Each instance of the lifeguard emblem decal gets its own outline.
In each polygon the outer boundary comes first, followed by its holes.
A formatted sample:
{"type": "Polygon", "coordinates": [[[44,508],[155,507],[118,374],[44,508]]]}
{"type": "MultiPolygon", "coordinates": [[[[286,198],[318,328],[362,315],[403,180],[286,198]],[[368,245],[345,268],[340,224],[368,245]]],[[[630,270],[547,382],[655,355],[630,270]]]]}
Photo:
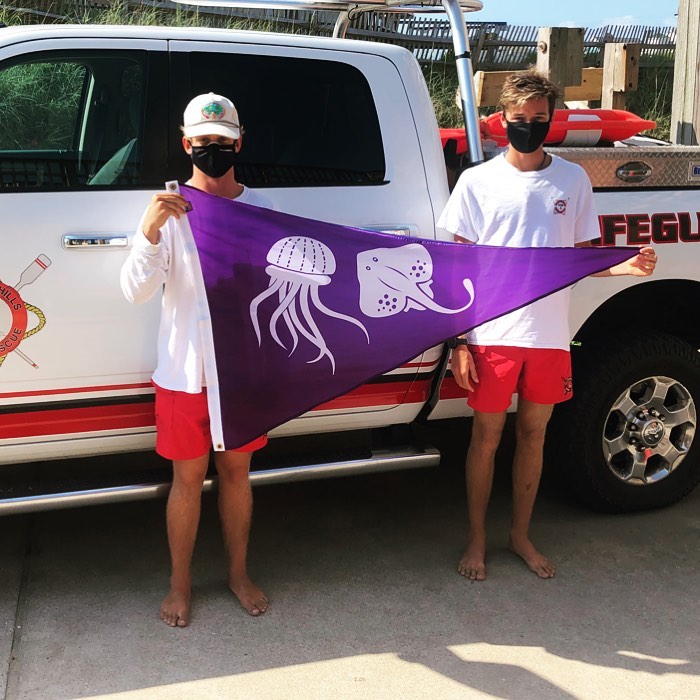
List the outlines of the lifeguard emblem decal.
{"type": "Polygon", "coordinates": [[[567,208],[569,199],[556,199],[553,204],[553,208],[554,214],[565,215],[567,208]]]}
{"type": "Polygon", "coordinates": [[[34,282],[51,264],[51,260],[45,255],[41,254],[22,272],[17,283],[11,286],[0,280],[0,367],[11,352],[26,362],[34,368],[38,368],[37,364],[19,348],[20,342],[42,330],[46,323],[46,319],[42,311],[37,307],[24,301],[20,295],[20,289],[34,282]],[[33,314],[38,322],[33,328],[26,330],[29,323],[29,313],[33,314]],[[7,312],[3,312],[3,305],[9,310],[9,329],[6,323],[7,312]]]}

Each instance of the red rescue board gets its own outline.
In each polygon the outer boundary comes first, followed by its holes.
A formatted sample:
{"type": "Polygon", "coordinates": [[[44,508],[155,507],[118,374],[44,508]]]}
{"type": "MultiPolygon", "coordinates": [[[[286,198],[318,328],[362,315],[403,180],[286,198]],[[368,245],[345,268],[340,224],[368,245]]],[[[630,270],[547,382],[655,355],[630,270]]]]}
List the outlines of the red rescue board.
{"type": "MultiPolygon", "coordinates": [[[[600,109],[576,109],[574,110],[555,110],[549,132],[545,140],[546,144],[575,145],[595,145],[600,142],[611,142],[623,140],[639,133],[656,127],[656,122],[643,119],[632,113],[624,110],[600,109]]],[[[484,119],[487,135],[501,146],[507,145],[506,132],[502,122],[500,113],[494,113],[484,119]]]]}
{"type": "Polygon", "coordinates": [[[444,148],[448,140],[452,139],[457,142],[457,149],[456,151],[457,155],[461,155],[467,151],[467,146],[465,130],[462,128],[440,128],[440,134],[442,146],[444,148]]]}
{"type": "MultiPolygon", "coordinates": [[[[600,142],[612,142],[626,139],[639,133],[656,127],[656,122],[643,119],[632,113],[622,110],[590,109],[578,109],[576,110],[555,110],[551,127],[545,142],[549,144],[574,145],[595,145],[600,142]]],[[[508,143],[499,113],[495,113],[487,117],[481,119],[482,138],[491,139],[500,146],[504,146],[508,143]]],[[[440,135],[443,148],[449,139],[457,141],[456,154],[461,155],[467,151],[467,143],[464,128],[440,128],[440,135]]]]}

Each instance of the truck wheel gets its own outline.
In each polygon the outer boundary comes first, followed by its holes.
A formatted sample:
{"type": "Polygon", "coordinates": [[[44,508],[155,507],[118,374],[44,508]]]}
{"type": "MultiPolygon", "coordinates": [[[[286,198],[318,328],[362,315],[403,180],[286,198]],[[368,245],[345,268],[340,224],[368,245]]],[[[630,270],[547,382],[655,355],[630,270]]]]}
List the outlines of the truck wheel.
{"type": "Polygon", "coordinates": [[[574,398],[558,407],[548,430],[548,454],[550,463],[576,496],[590,507],[608,512],[628,512],[668,506],[686,495],[700,482],[700,436],[696,437],[697,411],[700,404],[700,353],[689,344],[674,336],[654,333],[609,343],[594,344],[587,342],[573,353],[574,398]]]}

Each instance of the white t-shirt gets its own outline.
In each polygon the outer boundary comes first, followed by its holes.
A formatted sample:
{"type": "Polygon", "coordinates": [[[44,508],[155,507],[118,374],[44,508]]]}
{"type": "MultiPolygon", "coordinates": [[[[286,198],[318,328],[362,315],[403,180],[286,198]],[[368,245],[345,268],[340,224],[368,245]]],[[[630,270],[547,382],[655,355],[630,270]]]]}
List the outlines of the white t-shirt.
{"type": "MultiPolygon", "coordinates": [[[[437,224],[451,241],[454,234],[474,243],[485,245],[513,247],[569,247],[599,237],[599,230],[590,181],[580,166],[553,155],[550,165],[542,170],[523,172],[511,165],[502,154],[485,163],[465,171],[461,176],[437,224]]],[[[478,327],[468,334],[469,342],[480,345],[497,345],[559,349],[568,350],[570,341],[568,318],[570,289],[567,288],[478,327]]]]}
{"type": "MultiPolygon", "coordinates": [[[[171,217],[161,229],[161,238],[158,244],[151,244],[145,236],[140,221],[131,251],[121,270],[121,289],[131,303],[144,303],[163,287],[162,306],[157,345],[157,365],[152,379],[155,383],[163,388],[191,393],[199,393],[204,385],[203,360],[197,306],[191,279],[183,263],[185,259],[183,240],[176,232],[175,219],[171,217]]],[[[234,201],[274,210],[272,203],[257,191],[246,188],[234,201]]]]}

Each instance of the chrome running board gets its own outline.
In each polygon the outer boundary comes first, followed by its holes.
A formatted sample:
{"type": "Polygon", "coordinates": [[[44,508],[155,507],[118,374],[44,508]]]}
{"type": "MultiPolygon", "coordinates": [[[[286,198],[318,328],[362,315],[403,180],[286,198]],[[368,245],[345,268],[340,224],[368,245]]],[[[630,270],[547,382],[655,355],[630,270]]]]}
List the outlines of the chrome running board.
{"type": "MultiPolygon", "coordinates": [[[[431,446],[420,449],[376,450],[369,458],[253,471],[250,476],[252,485],[288,483],[325,478],[437,466],[440,462],[440,452],[431,446]]],[[[0,499],[0,515],[8,515],[78,507],[82,506],[150,499],[166,496],[170,488],[170,481],[125,485],[41,494],[12,498],[0,499]]],[[[205,479],[203,493],[215,489],[217,478],[213,477],[205,479]]]]}

